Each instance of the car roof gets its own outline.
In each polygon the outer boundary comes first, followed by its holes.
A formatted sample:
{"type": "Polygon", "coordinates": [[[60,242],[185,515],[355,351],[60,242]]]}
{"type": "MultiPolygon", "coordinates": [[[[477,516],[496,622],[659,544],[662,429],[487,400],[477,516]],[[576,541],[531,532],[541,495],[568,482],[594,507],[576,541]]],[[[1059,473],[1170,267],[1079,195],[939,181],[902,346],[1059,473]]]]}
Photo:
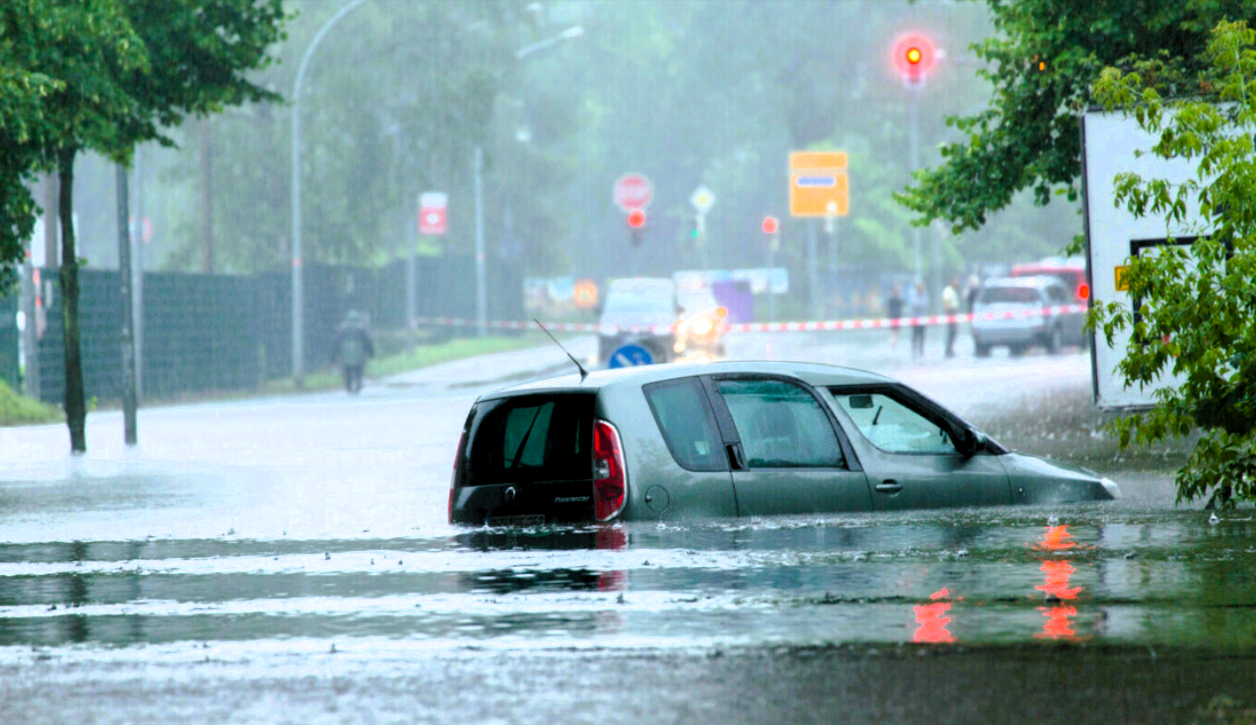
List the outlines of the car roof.
{"type": "Polygon", "coordinates": [[[1005,287],[1040,288],[1053,285],[1062,286],[1060,281],[1055,277],[1047,275],[1036,275],[1032,276],[990,278],[983,283],[983,287],[1005,287]]]}
{"type": "Polygon", "coordinates": [[[482,399],[513,396],[540,392],[586,390],[594,391],[623,385],[637,387],[654,382],[705,374],[749,373],[773,375],[785,375],[797,378],[813,386],[851,385],[889,383],[898,383],[893,379],[874,372],[820,363],[777,361],[720,361],[707,363],[674,363],[592,371],[582,383],[577,372],[515,385],[483,395],[482,399]]]}
{"type": "Polygon", "coordinates": [[[651,291],[663,289],[670,291],[675,290],[676,286],[674,281],[669,278],[657,278],[635,277],[633,278],[622,278],[613,280],[609,287],[609,291],[651,291]]]}

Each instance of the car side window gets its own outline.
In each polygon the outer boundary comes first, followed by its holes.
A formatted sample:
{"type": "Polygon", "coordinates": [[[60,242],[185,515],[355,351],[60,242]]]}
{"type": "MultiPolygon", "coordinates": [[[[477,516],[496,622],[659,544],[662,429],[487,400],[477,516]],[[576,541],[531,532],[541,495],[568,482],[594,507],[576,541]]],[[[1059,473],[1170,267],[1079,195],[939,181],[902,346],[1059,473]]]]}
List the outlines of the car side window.
{"type": "Polygon", "coordinates": [[[695,471],[728,471],[728,459],[724,454],[718,429],[706,398],[706,394],[697,378],[683,378],[643,386],[645,395],[671,453],[682,467],[695,471]]]}
{"type": "Polygon", "coordinates": [[[924,415],[898,399],[879,392],[844,392],[840,390],[831,390],[835,399],[851,418],[863,436],[873,445],[886,452],[902,453],[953,454],[958,452],[947,431],[924,415]]]}
{"type": "Polygon", "coordinates": [[[719,379],[716,384],[736,427],[749,468],[846,468],[846,463],[830,419],[813,395],[801,386],[777,379],[735,379],[719,379]]]}

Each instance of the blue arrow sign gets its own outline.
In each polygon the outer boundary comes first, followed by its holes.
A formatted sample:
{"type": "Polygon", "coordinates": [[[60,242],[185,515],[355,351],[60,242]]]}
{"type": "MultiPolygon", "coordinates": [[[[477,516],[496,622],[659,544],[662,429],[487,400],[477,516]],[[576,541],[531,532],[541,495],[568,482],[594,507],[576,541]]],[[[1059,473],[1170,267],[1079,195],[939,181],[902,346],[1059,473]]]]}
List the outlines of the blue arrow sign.
{"type": "Polygon", "coordinates": [[[796,181],[797,185],[801,187],[832,187],[836,185],[836,178],[833,176],[799,176],[796,181]]]}
{"type": "Polygon", "coordinates": [[[619,368],[653,364],[653,358],[650,352],[644,347],[633,344],[626,344],[613,351],[609,357],[608,368],[619,368]]]}

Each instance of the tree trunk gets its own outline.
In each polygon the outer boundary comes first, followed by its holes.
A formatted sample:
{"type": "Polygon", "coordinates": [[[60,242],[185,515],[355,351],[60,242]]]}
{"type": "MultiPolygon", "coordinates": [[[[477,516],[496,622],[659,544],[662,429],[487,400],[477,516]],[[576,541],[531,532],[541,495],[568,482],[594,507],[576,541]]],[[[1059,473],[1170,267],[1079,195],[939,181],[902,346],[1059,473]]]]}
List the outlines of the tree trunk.
{"type": "Polygon", "coordinates": [[[64,407],[71,440],[71,452],[77,454],[86,452],[85,427],[85,396],[82,370],[78,314],[79,288],[75,233],[73,221],[73,166],[77,149],[67,148],[58,151],[59,197],[59,214],[62,237],[62,258],[60,272],[61,307],[64,338],[65,388],[64,407]]]}

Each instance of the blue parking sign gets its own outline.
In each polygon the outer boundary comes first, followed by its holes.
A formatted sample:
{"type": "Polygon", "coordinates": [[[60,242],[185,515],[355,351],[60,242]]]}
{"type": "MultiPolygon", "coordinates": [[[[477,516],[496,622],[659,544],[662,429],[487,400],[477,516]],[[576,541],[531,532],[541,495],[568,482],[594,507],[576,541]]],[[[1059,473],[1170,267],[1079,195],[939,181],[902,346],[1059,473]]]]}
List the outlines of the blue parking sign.
{"type": "Polygon", "coordinates": [[[647,349],[639,345],[627,344],[616,349],[610,354],[608,368],[619,368],[653,364],[652,355],[647,349]]]}

